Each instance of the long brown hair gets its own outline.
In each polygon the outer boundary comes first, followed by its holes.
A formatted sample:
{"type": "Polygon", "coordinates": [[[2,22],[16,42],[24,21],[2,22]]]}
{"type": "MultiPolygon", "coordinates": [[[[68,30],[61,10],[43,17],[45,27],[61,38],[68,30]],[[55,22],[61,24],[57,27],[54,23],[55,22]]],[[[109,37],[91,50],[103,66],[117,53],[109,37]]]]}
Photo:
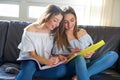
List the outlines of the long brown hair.
{"type": "MultiPolygon", "coordinates": [[[[37,21],[40,25],[44,23],[50,19],[51,17],[59,14],[63,15],[63,12],[61,8],[55,5],[53,5],[51,4],[47,6],[44,12],[37,20],[37,21]]],[[[56,29],[52,31],[51,32],[51,33],[55,33],[56,29]]]]}
{"type": "MultiPolygon", "coordinates": [[[[64,20],[64,16],[63,18],[63,21],[61,23],[58,31],[57,32],[55,36],[55,40],[54,41],[56,45],[57,43],[57,47],[60,49],[61,47],[63,50],[64,46],[70,53],[71,50],[67,47],[70,46],[69,42],[67,38],[66,31],[65,27],[63,26],[64,22],[63,24],[64,20]]],[[[66,6],[63,10],[63,17],[65,14],[69,14],[70,13],[74,15],[76,20],[75,22],[75,26],[73,32],[74,37],[77,39],[78,39],[77,34],[77,33],[79,30],[77,26],[77,17],[75,12],[73,8],[69,6],[67,8],[66,6]]]]}

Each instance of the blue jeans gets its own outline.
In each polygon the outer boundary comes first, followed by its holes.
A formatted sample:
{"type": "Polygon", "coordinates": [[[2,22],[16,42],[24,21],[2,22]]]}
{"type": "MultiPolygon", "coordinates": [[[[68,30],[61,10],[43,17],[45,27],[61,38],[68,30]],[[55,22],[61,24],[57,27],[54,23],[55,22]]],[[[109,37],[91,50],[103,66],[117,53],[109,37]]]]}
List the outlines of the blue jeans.
{"type": "Polygon", "coordinates": [[[42,70],[36,69],[38,68],[35,61],[31,60],[25,60],[27,61],[22,61],[21,66],[20,64],[21,69],[19,73],[16,78],[16,80],[33,80],[31,79],[35,77],[38,78],[49,78],[49,80],[52,79],[53,80],[57,78],[63,77],[66,73],[66,71],[65,73],[66,69],[63,63],[63,65],[60,65],[56,67],[48,69],[42,70]]]}
{"type": "Polygon", "coordinates": [[[64,76],[70,77],[76,75],[77,75],[78,79],[79,80],[90,80],[90,78],[91,76],[96,74],[110,67],[115,63],[118,58],[118,54],[117,53],[113,51],[110,51],[108,52],[99,58],[95,60],[88,63],[86,63],[86,59],[85,61],[84,57],[80,56],[77,57],[71,61],[66,64],[63,64],[56,67],[44,70],[38,70],[35,62],[30,60],[26,61],[23,61],[21,64],[21,70],[18,75],[16,79],[17,80],[32,80],[33,77],[44,78],[52,78],[52,80],[55,79],[60,78],[64,76]]]}
{"type": "Polygon", "coordinates": [[[84,57],[80,56],[78,56],[74,59],[65,65],[67,66],[66,70],[67,69],[66,73],[67,72],[66,76],[69,77],[76,75],[77,75],[78,80],[90,80],[90,77],[93,75],[97,74],[106,69],[110,67],[116,62],[118,58],[118,54],[117,53],[113,51],[110,51],[108,52],[102,56],[97,59],[93,61],[91,61],[87,63],[86,64],[86,59],[85,61],[84,57]]]}

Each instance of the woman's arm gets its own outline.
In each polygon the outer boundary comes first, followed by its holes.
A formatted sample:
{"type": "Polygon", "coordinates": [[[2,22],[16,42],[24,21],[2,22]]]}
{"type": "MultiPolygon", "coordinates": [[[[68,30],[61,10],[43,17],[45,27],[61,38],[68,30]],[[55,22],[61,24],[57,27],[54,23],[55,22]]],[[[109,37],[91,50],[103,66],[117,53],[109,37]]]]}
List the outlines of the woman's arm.
{"type": "Polygon", "coordinates": [[[30,51],[32,52],[29,52],[31,57],[35,59],[40,63],[43,64],[50,65],[50,64],[49,60],[37,55],[35,51],[30,51]]]}
{"type": "Polygon", "coordinates": [[[52,66],[53,65],[56,63],[56,58],[46,59],[42,57],[37,55],[35,51],[30,51],[32,52],[29,52],[31,57],[37,60],[39,63],[52,66]]]}
{"type": "Polygon", "coordinates": [[[67,60],[68,59],[75,55],[82,50],[77,47],[73,49],[72,49],[71,53],[67,56],[67,60]]]}

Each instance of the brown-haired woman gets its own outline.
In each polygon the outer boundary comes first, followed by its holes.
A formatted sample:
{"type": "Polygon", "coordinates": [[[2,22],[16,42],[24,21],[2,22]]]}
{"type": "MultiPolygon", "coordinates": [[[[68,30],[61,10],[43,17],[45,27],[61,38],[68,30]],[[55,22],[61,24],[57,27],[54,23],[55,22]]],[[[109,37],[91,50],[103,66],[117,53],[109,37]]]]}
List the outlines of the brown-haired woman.
{"type": "Polygon", "coordinates": [[[53,66],[58,62],[58,58],[52,57],[51,56],[51,50],[53,46],[53,42],[54,34],[56,31],[56,29],[59,25],[63,17],[63,13],[61,9],[58,6],[54,5],[48,5],[45,12],[43,14],[37,21],[29,25],[24,29],[24,33],[23,34],[22,39],[18,47],[20,50],[20,54],[18,59],[17,60],[21,61],[21,69],[17,77],[16,76],[16,80],[32,80],[33,77],[44,78],[57,78],[61,77],[65,74],[64,65],[60,65],[56,67],[48,69],[42,70],[38,69],[38,66],[42,66],[46,65],[53,66]]]}
{"type": "MultiPolygon", "coordinates": [[[[53,54],[58,55],[60,56],[58,56],[60,60],[65,60],[63,59],[69,58],[74,55],[81,50],[85,49],[86,48],[90,45],[93,44],[93,41],[89,34],[87,33],[85,29],[79,28],[77,26],[77,19],[76,14],[73,8],[71,7],[65,7],[63,11],[64,15],[64,17],[61,26],[59,27],[59,31],[56,35],[54,43],[55,44],[53,50],[53,54]]],[[[77,76],[72,79],[75,80],[90,80],[90,78],[91,76],[96,74],[110,67],[115,63],[118,58],[118,54],[114,51],[110,51],[105,54],[97,59],[93,61],[89,61],[85,59],[91,58],[94,52],[91,52],[84,56],[78,56],[74,58],[74,59],[67,63],[66,64],[66,77],[73,77],[75,75],[77,76]]]]}

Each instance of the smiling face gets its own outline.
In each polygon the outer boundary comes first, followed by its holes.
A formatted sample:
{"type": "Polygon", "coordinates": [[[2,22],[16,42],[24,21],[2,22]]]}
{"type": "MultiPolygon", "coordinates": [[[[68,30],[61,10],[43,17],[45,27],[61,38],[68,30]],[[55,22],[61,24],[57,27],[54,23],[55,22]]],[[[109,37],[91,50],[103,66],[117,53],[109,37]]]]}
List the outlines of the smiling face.
{"type": "Polygon", "coordinates": [[[50,16],[52,17],[48,20],[47,20],[45,24],[46,24],[47,28],[50,28],[48,29],[53,30],[57,27],[58,27],[63,17],[61,14],[57,14],[57,15],[50,16]]]}
{"type": "Polygon", "coordinates": [[[76,23],[76,19],[74,15],[70,13],[66,14],[64,16],[63,26],[64,26],[66,30],[74,30],[75,25],[76,23]]]}

